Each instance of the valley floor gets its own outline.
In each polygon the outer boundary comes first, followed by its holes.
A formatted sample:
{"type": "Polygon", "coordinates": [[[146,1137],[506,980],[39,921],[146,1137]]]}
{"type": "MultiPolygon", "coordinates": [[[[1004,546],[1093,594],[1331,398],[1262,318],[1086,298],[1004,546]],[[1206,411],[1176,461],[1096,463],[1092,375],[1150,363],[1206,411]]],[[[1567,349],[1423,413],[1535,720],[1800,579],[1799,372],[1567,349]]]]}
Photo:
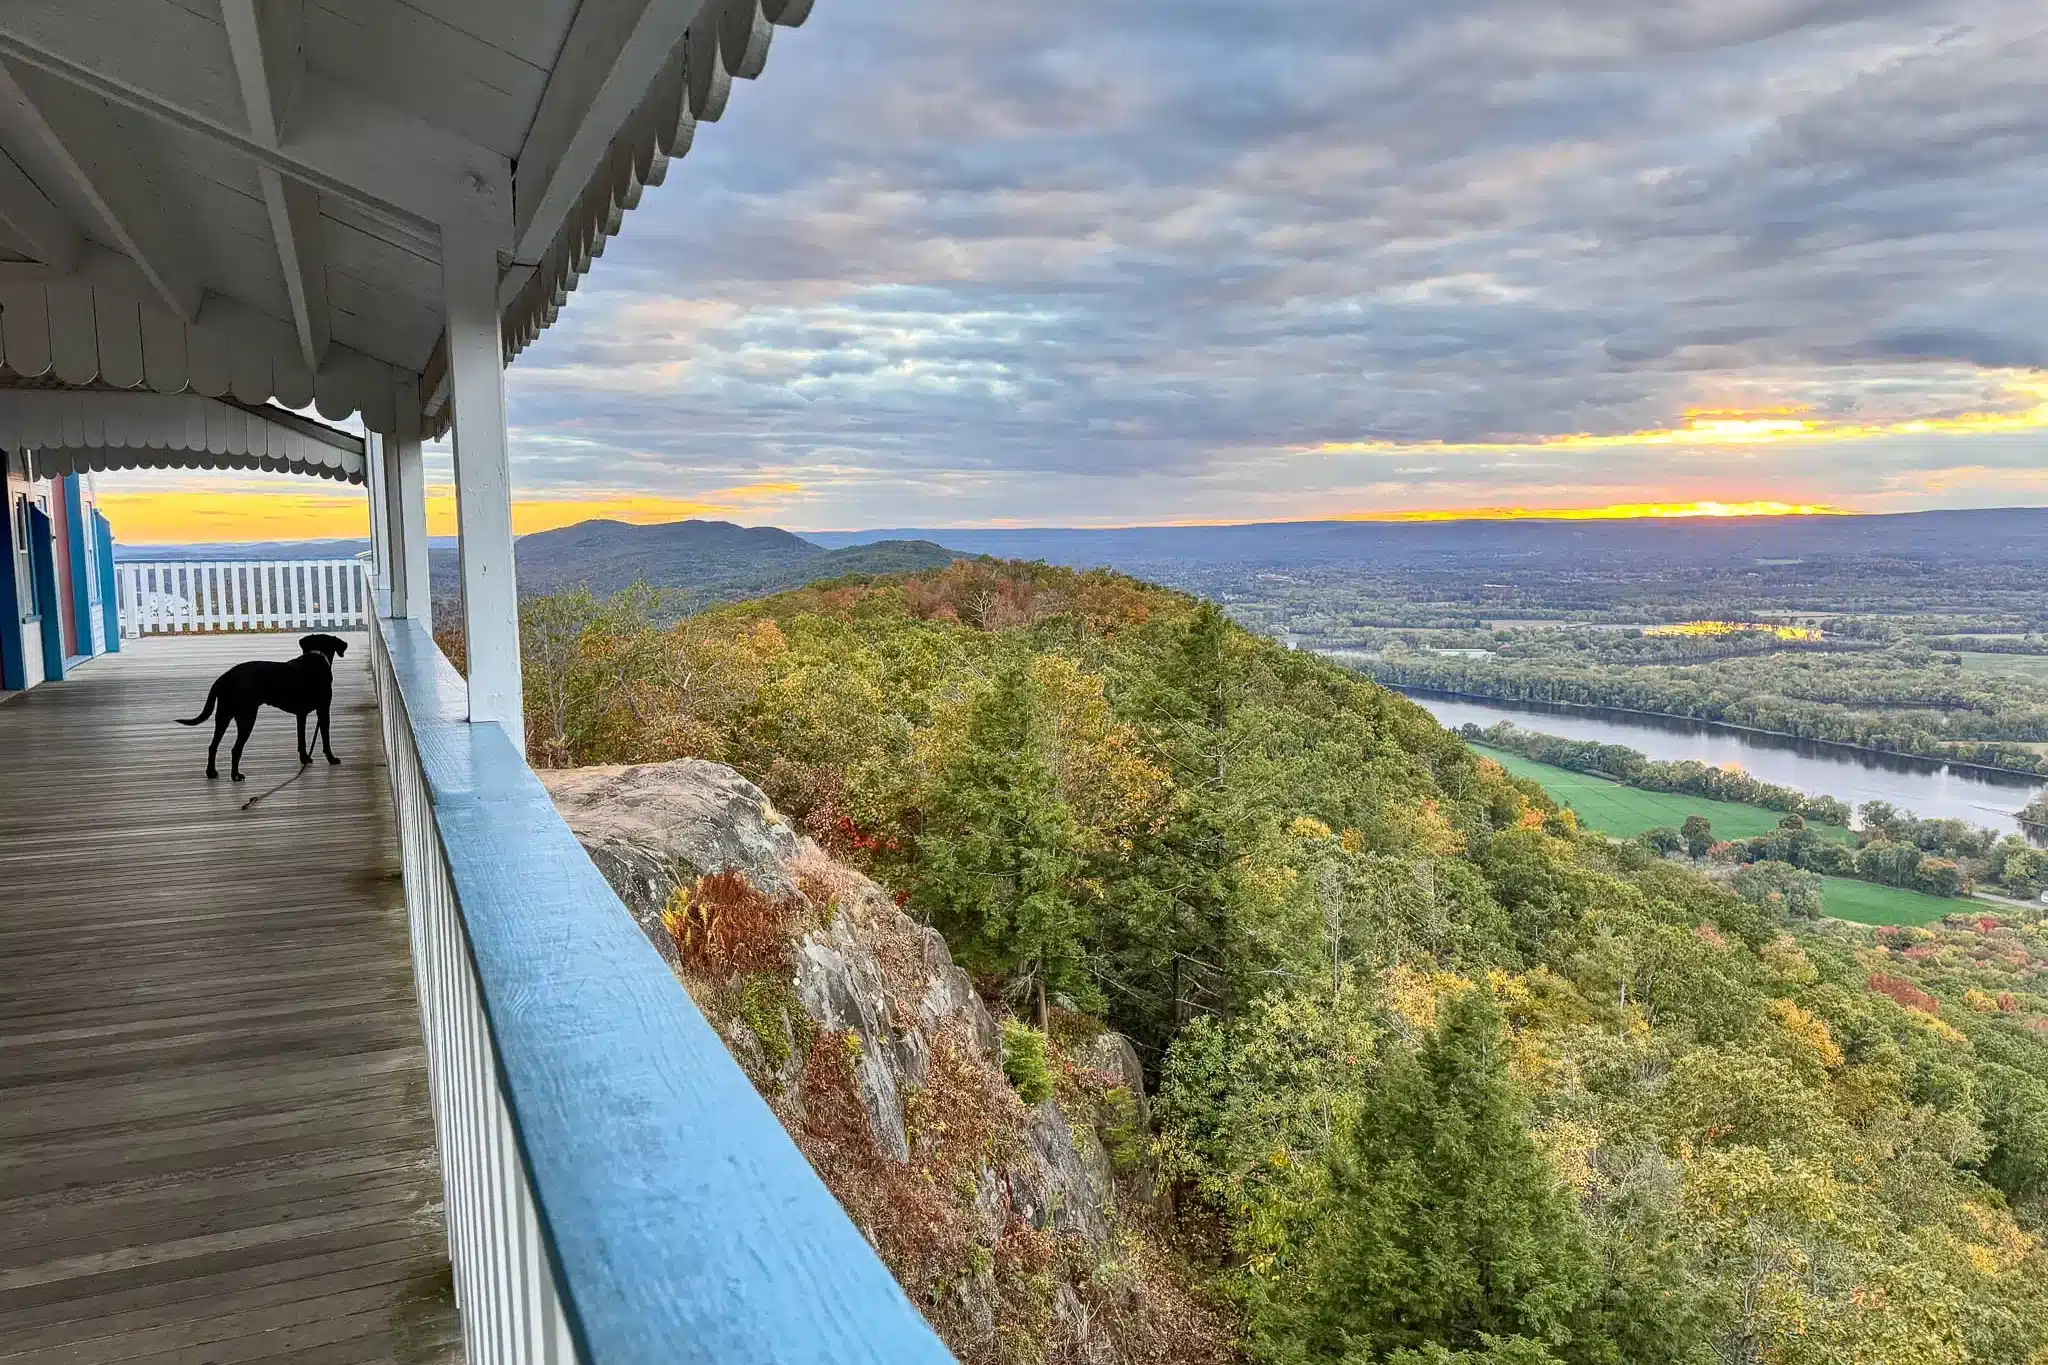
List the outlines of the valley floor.
{"type": "MultiPolygon", "coordinates": [[[[1746,838],[1770,832],[1782,817],[1778,811],[1680,794],[1646,791],[1587,774],[1538,763],[1504,751],[1473,744],[1473,749],[1505,767],[1511,774],[1537,782],[1558,801],[1571,807],[1584,826],[1613,837],[1628,839],[1658,826],[1677,828],[1689,814],[1705,815],[1719,838],[1746,838]]],[[[1968,902],[1848,878],[1823,876],[1823,899],[1829,916],[1871,925],[1926,925],[1967,906],[1968,902]]],[[[1812,826],[1825,837],[1847,841],[1849,831],[1830,826],[1812,826]]]]}

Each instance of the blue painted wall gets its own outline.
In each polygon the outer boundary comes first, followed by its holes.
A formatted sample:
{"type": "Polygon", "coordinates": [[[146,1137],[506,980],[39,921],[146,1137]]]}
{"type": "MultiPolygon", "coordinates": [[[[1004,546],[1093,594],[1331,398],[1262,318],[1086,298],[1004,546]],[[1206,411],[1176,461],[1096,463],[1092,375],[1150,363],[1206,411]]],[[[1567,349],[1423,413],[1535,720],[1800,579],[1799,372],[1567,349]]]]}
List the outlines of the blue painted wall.
{"type": "Polygon", "coordinates": [[[0,690],[20,690],[26,687],[26,664],[21,624],[23,604],[18,601],[15,577],[13,533],[14,520],[11,499],[6,493],[4,478],[0,480],[0,690]]]}
{"type": "Polygon", "coordinates": [[[56,481],[64,500],[69,572],[69,594],[78,654],[83,657],[95,654],[90,574],[89,526],[84,515],[81,482],[78,475],[62,476],[56,481]]]}
{"type": "Polygon", "coordinates": [[[119,651],[121,647],[118,595],[116,583],[112,533],[109,521],[95,508],[92,515],[96,535],[101,614],[104,630],[104,651],[110,653],[119,651]]]}
{"type": "Polygon", "coordinates": [[[45,681],[61,680],[64,675],[64,657],[60,627],[53,529],[50,517],[39,508],[30,507],[31,570],[40,617],[45,681]]]}

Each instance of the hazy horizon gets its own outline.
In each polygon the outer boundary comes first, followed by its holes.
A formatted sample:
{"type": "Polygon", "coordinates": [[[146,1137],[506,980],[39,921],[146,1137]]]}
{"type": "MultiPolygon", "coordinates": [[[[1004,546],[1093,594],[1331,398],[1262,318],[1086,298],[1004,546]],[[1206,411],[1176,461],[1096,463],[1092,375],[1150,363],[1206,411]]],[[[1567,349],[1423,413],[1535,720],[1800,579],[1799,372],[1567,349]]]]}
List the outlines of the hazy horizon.
{"type": "MultiPolygon", "coordinates": [[[[591,517],[584,520],[639,526],[671,525],[688,520],[723,522],[744,528],[781,530],[800,537],[834,537],[1003,533],[1086,533],[1128,531],[1328,526],[1445,527],[1490,523],[1617,526],[1638,522],[1702,522],[1835,520],[1955,514],[2018,512],[2048,513],[2048,505],[2019,505],[1872,513],[1841,512],[1788,514],[1610,517],[1547,516],[1518,513],[1512,516],[1303,518],[1254,521],[1182,521],[1094,525],[1074,523],[832,527],[798,527],[763,521],[740,521],[719,517],[679,517],[667,522],[622,522],[615,518],[591,517]]],[[[121,548],[327,544],[367,546],[367,529],[357,534],[174,540],[117,540],[121,548]]],[[[438,548],[455,546],[454,535],[433,534],[429,542],[438,548]]]]}

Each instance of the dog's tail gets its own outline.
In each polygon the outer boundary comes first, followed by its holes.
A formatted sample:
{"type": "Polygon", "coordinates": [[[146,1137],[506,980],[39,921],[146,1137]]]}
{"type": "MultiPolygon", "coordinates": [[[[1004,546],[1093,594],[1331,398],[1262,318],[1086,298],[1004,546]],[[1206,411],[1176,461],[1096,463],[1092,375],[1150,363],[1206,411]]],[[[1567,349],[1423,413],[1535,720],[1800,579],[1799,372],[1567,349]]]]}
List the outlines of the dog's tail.
{"type": "Polygon", "coordinates": [[[188,726],[195,726],[202,723],[211,716],[215,708],[220,685],[218,680],[209,691],[204,709],[195,717],[188,719],[178,719],[177,723],[188,726]]]}

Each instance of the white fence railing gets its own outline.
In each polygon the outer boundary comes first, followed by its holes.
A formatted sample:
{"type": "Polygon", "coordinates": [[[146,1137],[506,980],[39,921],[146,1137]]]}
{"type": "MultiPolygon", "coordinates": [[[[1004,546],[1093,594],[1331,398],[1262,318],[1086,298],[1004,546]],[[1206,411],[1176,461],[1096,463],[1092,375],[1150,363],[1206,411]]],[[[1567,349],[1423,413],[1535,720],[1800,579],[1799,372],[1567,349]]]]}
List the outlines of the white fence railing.
{"type": "Polygon", "coordinates": [[[470,1365],[953,1365],[951,1357],[822,1183],[571,833],[499,724],[469,722],[466,689],[420,621],[373,616],[369,645],[404,865],[404,889],[440,1160],[455,1294],[470,1365]]]}
{"type": "Polygon", "coordinates": [[[579,1361],[525,1161],[498,1073],[500,1066],[446,850],[438,833],[431,792],[407,704],[382,631],[373,627],[371,653],[401,846],[415,980],[426,1042],[430,1097],[439,1143],[455,1295],[471,1361],[575,1365],[579,1361]]]}
{"type": "Polygon", "coordinates": [[[150,634],[362,627],[369,621],[369,593],[361,563],[356,559],[304,559],[277,561],[179,561],[125,562],[115,565],[122,635],[127,638],[150,634]]]}

